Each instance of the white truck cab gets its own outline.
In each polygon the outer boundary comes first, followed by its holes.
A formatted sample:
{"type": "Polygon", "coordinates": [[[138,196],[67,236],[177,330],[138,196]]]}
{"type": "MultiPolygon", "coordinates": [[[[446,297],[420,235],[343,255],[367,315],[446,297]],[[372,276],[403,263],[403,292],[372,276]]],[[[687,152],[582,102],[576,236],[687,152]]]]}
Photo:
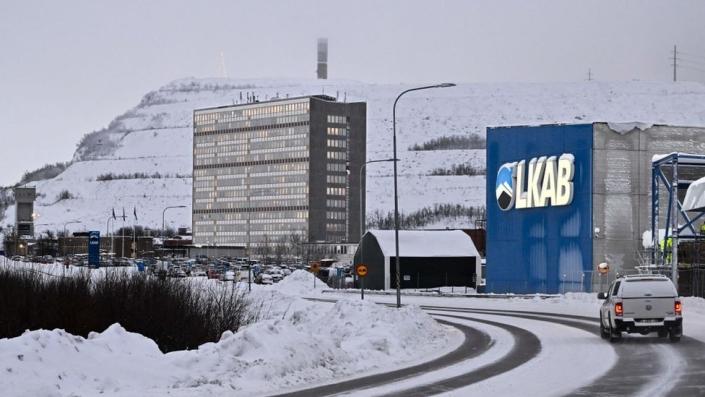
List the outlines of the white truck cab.
{"type": "Polygon", "coordinates": [[[615,342],[621,338],[622,332],[646,334],[656,331],[660,337],[669,336],[672,342],[678,342],[682,334],[682,306],[675,287],[668,277],[661,275],[631,275],[616,279],[611,285],[607,293],[599,293],[597,298],[605,300],[600,309],[600,331],[603,338],[615,342]]]}

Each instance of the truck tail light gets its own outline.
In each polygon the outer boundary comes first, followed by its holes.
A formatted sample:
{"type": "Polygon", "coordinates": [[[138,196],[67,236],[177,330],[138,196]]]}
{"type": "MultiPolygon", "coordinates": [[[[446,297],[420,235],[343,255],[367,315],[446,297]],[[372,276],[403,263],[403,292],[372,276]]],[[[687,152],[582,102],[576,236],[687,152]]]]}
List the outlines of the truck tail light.
{"type": "Polygon", "coordinates": [[[679,316],[682,315],[682,305],[680,301],[675,301],[675,314],[679,316]]]}
{"type": "Polygon", "coordinates": [[[622,302],[619,302],[615,303],[615,315],[619,317],[622,317],[623,315],[623,306],[622,302]]]}

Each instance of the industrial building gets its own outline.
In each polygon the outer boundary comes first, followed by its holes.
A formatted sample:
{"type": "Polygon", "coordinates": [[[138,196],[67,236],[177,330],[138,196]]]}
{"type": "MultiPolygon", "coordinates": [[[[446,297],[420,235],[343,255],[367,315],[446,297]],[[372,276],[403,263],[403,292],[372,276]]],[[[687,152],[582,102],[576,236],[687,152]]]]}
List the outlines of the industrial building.
{"type": "Polygon", "coordinates": [[[36,215],[34,211],[34,202],[36,198],[36,187],[16,187],[14,190],[14,196],[16,204],[15,225],[16,235],[23,237],[27,236],[31,237],[34,236],[34,222],[36,215]]]}
{"type": "MultiPolygon", "coordinates": [[[[596,290],[601,279],[597,272],[597,265],[604,262],[610,266],[610,275],[634,272],[637,267],[657,265],[655,252],[644,249],[654,244],[651,235],[653,212],[667,214],[678,202],[657,199],[670,196],[652,180],[653,160],[674,152],[705,154],[705,129],[634,123],[594,123],[577,125],[554,125],[487,128],[487,288],[488,292],[553,293],[596,290]]],[[[677,197],[683,198],[688,185],[686,177],[677,189],[677,197]]]]}
{"type": "Polygon", "coordinates": [[[195,110],[193,116],[194,135],[193,144],[193,205],[192,228],[194,245],[255,247],[284,241],[297,234],[302,242],[358,242],[360,234],[359,213],[365,210],[365,203],[360,201],[360,189],[364,189],[364,176],[358,172],[366,159],[366,103],[343,103],[330,96],[316,95],[195,110]]]}
{"type": "MultiPolygon", "coordinates": [[[[477,281],[481,279],[480,256],[471,237],[462,230],[399,230],[399,241],[400,288],[432,288],[444,286],[463,286],[475,288],[477,281]]],[[[362,238],[354,257],[354,264],[364,263],[368,268],[368,274],[365,278],[364,287],[370,289],[388,289],[396,287],[396,250],[394,230],[369,230],[362,238]]],[[[358,279],[356,287],[360,287],[358,279]]]]}

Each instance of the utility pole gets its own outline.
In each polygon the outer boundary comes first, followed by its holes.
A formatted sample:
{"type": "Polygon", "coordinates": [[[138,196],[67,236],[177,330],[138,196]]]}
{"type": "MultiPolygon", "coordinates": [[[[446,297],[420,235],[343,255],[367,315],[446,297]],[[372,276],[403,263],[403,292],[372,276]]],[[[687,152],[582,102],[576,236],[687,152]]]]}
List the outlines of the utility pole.
{"type": "Polygon", "coordinates": [[[589,67],[588,72],[588,76],[587,80],[590,81],[592,81],[591,67],[590,69],[589,67]]]}
{"type": "Polygon", "coordinates": [[[673,52],[673,58],[672,62],[673,70],[673,82],[676,82],[677,80],[677,59],[678,61],[677,54],[677,47],[678,46],[674,45],[673,52]]]}

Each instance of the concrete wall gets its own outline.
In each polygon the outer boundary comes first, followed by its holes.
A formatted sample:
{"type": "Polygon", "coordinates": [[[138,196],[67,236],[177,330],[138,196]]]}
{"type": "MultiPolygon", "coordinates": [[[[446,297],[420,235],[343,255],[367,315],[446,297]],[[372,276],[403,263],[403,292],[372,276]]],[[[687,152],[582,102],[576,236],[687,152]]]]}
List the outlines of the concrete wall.
{"type": "MultiPolygon", "coordinates": [[[[604,261],[610,264],[612,270],[618,272],[629,271],[639,264],[637,252],[642,249],[642,233],[651,229],[651,163],[653,155],[680,152],[705,154],[705,128],[661,126],[653,126],[644,130],[636,129],[620,133],[614,131],[605,123],[595,123],[593,131],[593,227],[601,230],[593,237],[593,250],[594,266],[604,261]]],[[[667,210],[667,194],[665,189],[660,189],[661,213],[667,210]]]]}

